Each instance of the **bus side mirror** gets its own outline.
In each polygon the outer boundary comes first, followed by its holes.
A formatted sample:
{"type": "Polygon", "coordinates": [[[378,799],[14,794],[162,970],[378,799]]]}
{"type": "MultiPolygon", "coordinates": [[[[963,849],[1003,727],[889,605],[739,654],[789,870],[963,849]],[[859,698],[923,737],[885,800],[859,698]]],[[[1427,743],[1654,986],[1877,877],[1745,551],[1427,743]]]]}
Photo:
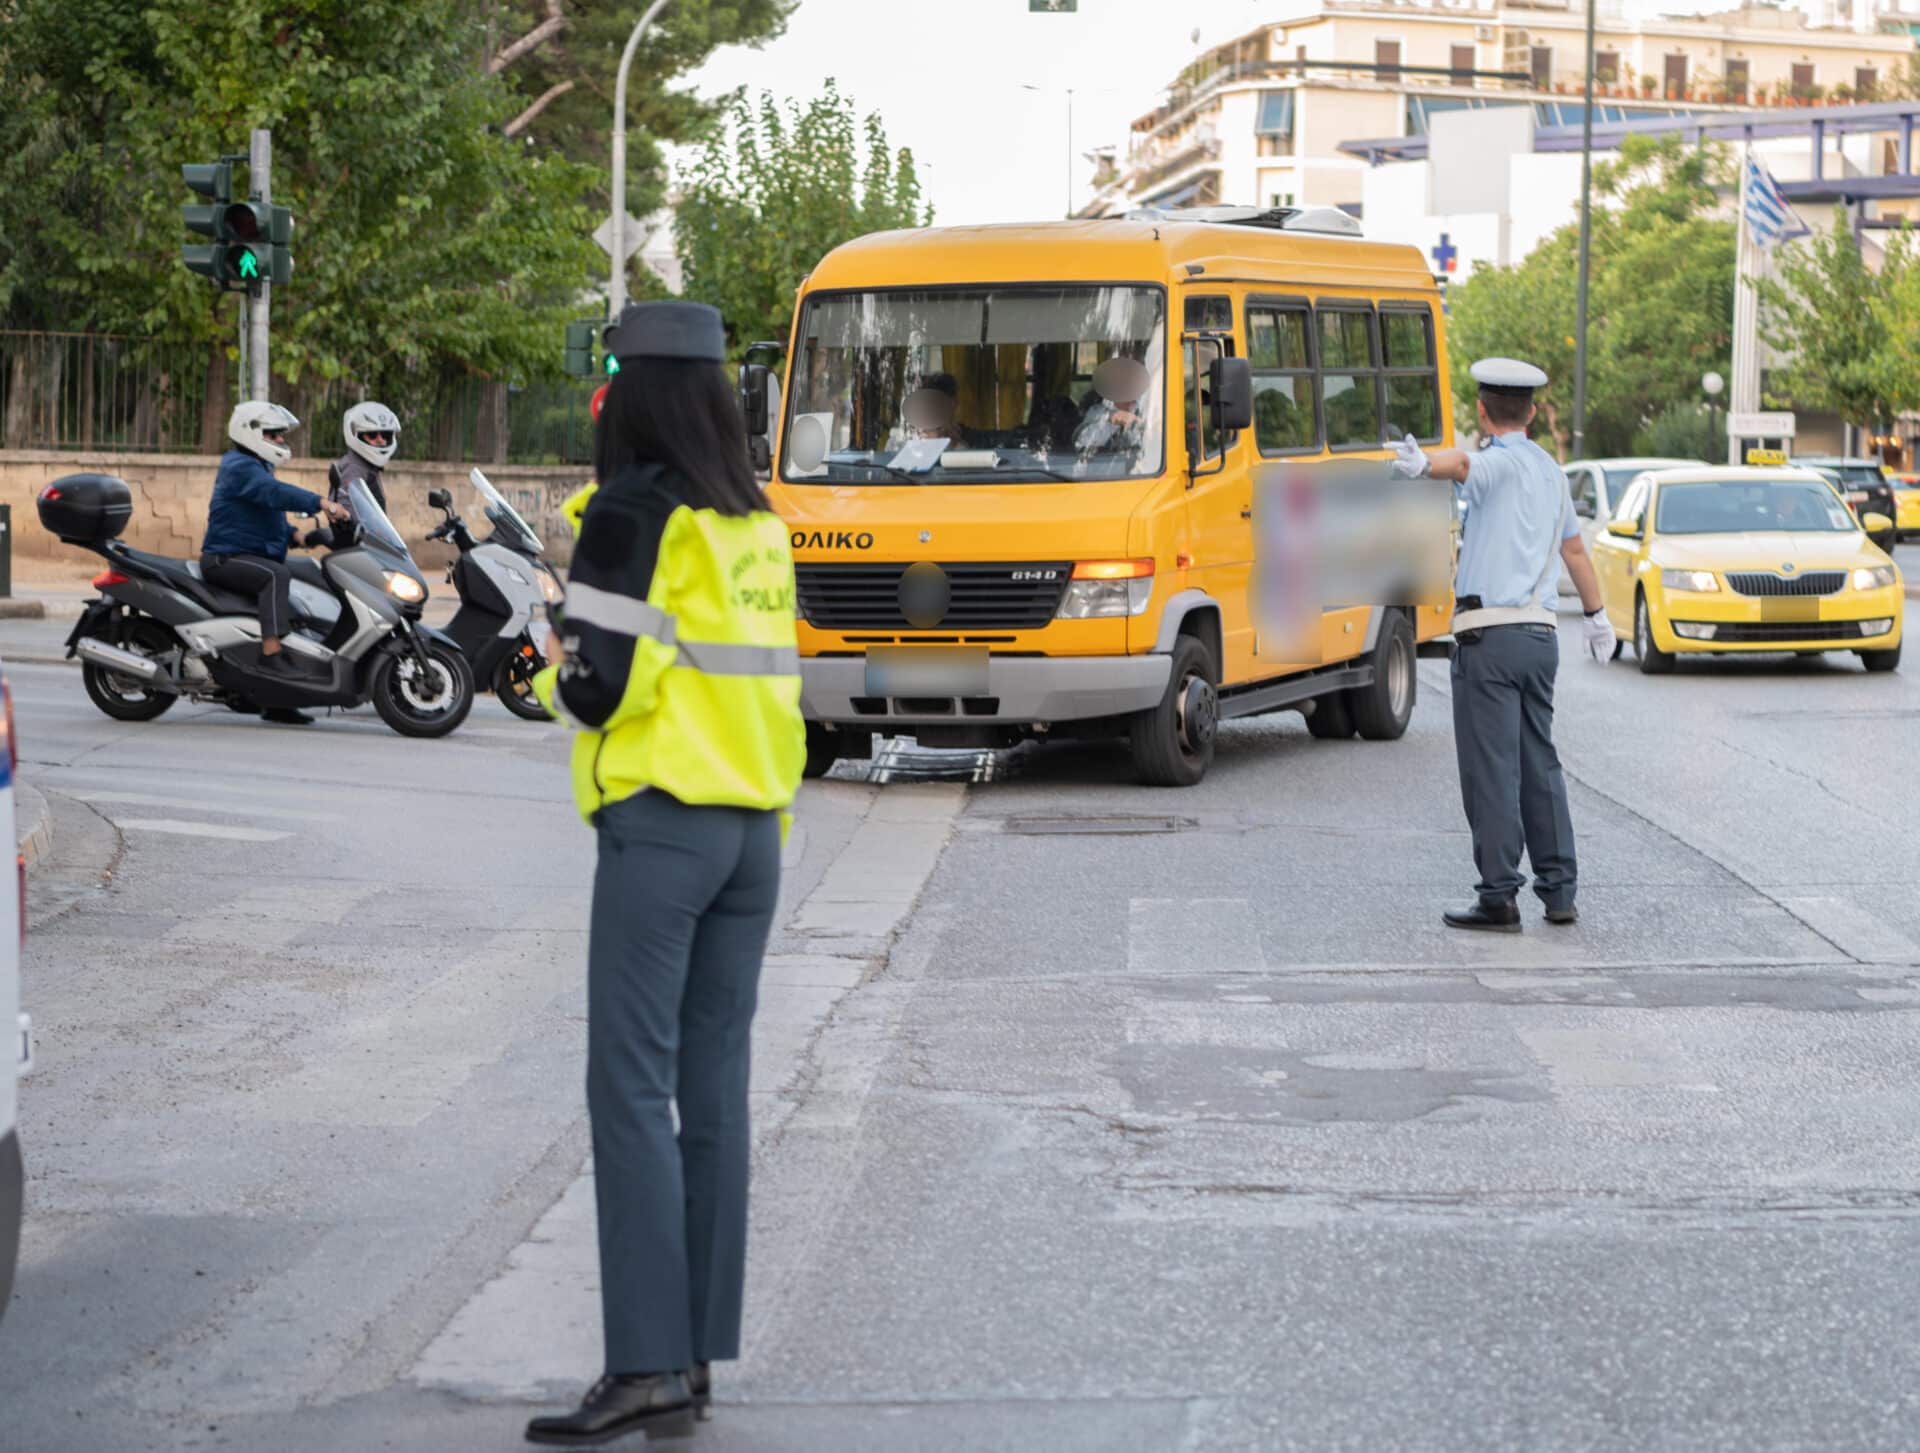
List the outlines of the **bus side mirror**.
{"type": "Polygon", "coordinates": [[[746,430],[750,438],[764,437],[769,432],[771,370],[764,365],[748,363],[740,366],[739,389],[746,430]]]}
{"type": "Polygon", "coordinates": [[[1252,375],[1249,360],[1237,357],[1218,357],[1209,366],[1209,390],[1217,424],[1222,431],[1236,431],[1251,428],[1254,420],[1252,375]]]}

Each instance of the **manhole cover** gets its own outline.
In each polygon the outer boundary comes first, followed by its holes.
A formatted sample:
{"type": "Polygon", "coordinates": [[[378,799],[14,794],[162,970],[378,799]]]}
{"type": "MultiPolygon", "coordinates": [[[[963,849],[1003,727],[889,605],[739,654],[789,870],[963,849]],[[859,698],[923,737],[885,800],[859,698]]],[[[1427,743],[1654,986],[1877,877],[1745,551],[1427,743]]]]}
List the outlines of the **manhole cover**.
{"type": "Polygon", "coordinates": [[[1028,835],[1125,835],[1178,832],[1197,826],[1196,821],[1187,817],[1109,816],[1040,817],[1036,816],[1009,818],[1004,823],[1004,831],[1028,835]]]}

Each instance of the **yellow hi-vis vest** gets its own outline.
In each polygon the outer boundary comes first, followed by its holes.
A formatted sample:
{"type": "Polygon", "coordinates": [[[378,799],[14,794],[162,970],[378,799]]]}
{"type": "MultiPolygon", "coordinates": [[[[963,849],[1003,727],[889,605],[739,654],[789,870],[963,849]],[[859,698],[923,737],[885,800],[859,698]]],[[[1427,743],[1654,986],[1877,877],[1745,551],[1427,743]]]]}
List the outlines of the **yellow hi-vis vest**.
{"type": "MultiPolygon", "coordinates": [[[[572,776],[577,806],[588,821],[601,808],[651,786],[689,804],[785,810],[797,792],[805,757],[805,730],[801,715],[793,567],[786,525],[770,512],[734,517],[682,505],[673,511],[664,528],[646,601],[599,591],[593,606],[600,619],[618,619],[635,641],[629,676],[619,704],[601,728],[577,730],[572,753],[572,776]]],[[[537,676],[534,689],[549,711],[566,720],[555,667],[537,676]]],[[[567,503],[578,529],[588,490],[567,503]]],[[[569,584],[569,601],[584,586],[569,584]]]]}

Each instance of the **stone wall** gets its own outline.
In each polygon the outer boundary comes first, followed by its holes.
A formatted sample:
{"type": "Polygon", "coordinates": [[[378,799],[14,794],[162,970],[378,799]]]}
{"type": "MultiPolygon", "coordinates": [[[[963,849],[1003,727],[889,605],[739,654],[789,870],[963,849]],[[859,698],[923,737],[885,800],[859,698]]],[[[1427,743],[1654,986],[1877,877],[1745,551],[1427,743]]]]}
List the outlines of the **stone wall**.
{"type": "MultiPolygon", "coordinates": [[[[122,538],[137,549],[184,557],[197,555],[219,458],[210,456],[19,451],[0,451],[0,501],[11,505],[14,557],[83,560],[86,552],[64,544],[41,528],[35,501],[43,487],[63,475],[93,471],[126,479],[134,495],[134,515],[122,538]]],[[[424,537],[443,517],[427,507],[426,497],[433,488],[449,489],[456,509],[478,533],[485,533],[479,494],[468,480],[469,465],[399,460],[383,474],[390,515],[424,570],[450,563],[454,551],[443,543],[425,544],[424,537]]],[[[559,506],[591,477],[584,467],[485,466],[486,476],[540,534],[554,562],[564,565],[570,556],[573,535],[559,506]]],[[[324,494],[329,461],[295,457],[275,472],[291,484],[324,494]]]]}

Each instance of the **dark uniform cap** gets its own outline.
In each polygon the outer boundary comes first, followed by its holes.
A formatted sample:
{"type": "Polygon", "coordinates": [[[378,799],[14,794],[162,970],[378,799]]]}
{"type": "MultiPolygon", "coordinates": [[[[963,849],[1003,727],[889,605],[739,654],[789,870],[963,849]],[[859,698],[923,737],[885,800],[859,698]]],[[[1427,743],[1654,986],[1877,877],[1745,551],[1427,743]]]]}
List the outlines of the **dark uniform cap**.
{"type": "Polygon", "coordinates": [[[604,351],[618,359],[649,357],[684,359],[720,363],[726,359],[724,328],[720,312],[709,305],[690,301],[672,300],[632,304],[623,309],[618,321],[605,332],[604,351]]]}
{"type": "Polygon", "coordinates": [[[1472,363],[1469,373],[1484,393],[1500,396],[1530,398],[1533,392],[1549,383],[1547,375],[1537,367],[1519,360],[1502,357],[1491,357],[1472,363]]]}

